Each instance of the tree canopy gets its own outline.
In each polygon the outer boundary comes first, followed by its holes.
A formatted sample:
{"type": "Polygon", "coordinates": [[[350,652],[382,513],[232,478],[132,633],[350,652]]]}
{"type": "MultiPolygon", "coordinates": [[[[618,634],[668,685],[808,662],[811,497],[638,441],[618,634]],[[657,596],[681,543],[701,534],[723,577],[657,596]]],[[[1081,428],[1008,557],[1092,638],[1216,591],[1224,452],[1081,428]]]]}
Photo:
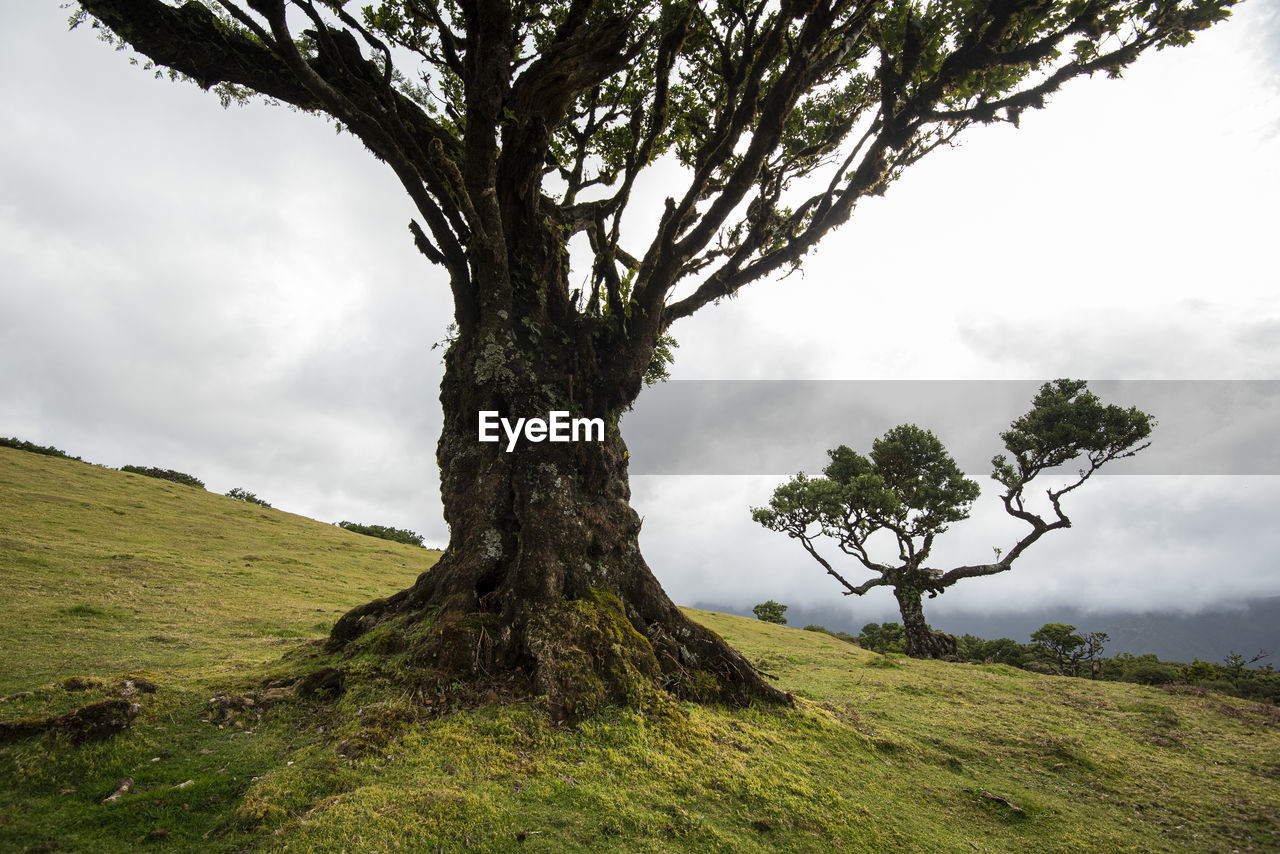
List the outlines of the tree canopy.
{"type": "MultiPolygon", "coordinates": [[[[1225,18],[1234,0],[978,0],[974,2],[588,2],[526,3],[387,0],[356,10],[333,0],[212,0],[172,6],[159,0],[80,0],[82,10],[148,59],[232,100],[258,95],[334,118],[395,171],[427,226],[411,225],[419,249],[450,273],[460,327],[476,322],[484,303],[507,304],[521,228],[538,223],[554,229],[559,247],[584,234],[593,259],[586,286],[545,296],[651,349],[661,328],[765,275],[793,266],[866,195],[881,193],[906,167],[975,124],[1017,121],[1072,79],[1099,73],[1116,76],[1144,51],[1189,43],[1195,32],[1225,18]],[[671,192],[659,221],[624,245],[624,217],[642,172],[661,163],[671,192]]],[[[563,282],[536,282],[532,286],[557,291],[563,282]]]]}

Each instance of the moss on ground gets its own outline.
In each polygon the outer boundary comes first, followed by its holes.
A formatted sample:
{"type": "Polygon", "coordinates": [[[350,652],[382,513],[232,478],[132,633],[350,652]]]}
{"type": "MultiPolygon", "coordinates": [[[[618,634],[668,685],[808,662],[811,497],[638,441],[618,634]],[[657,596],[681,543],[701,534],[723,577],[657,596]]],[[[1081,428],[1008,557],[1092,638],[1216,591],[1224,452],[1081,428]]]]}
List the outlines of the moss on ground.
{"type": "Polygon", "coordinates": [[[567,603],[557,610],[532,615],[527,641],[538,662],[537,681],[554,688],[551,712],[558,719],[575,720],[598,713],[611,703],[632,706],[661,704],[668,700],[655,686],[662,673],[651,646],[629,621],[621,601],[612,594],[595,591],[587,598],[567,603]]]}

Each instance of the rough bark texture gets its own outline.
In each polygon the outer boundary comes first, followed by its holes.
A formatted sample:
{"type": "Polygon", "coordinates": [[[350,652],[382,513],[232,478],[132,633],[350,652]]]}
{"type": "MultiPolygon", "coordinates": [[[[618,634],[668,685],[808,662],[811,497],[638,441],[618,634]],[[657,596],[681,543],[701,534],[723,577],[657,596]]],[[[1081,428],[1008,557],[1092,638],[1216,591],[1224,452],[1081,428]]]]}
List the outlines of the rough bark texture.
{"type": "Polygon", "coordinates": [[[407,590],[351,610],[333,627],[330,649],[359,648],[373,638],[382,648],[405,649],[413,662],[437,678],[500,683],[547,698],[553,710],[566,718],[586,714],[608,703],[644,703],[658,686],[682,698],[743,704],[755,699],[782,701],[787,696],[766,684],[746,659],[713,633],[687,619],[668,598],[641,557],[638,542],[640,519],[629,503],[626,450],[616,423],[628,400],[613,397],[619,384],[599,382],[569,343],[547,341],[535,352],[529,339],[495,325],[490,333],[458,337],[448,354],[441,396],[446,421],[438,447],[442,497],[452,539],[440,562],[407,590]],[[507,417],[546,417],[550,410],[567,410],[584,417],[602,417],[607,425],[604,442],[532,443],[523,440],[509,453],[505,442],[478,442],[478,412],[495,409],[507,417]]]}
{"type": "Polygon", "coordinates": [[[940,658],[955,657],[957,650],[957,642],[954,636],[930,628],[924,618],[920,592],[906,587],[895,587],[894,592],[899,605],[904,627],[905,651],[908,656],[919,658],[940,658]]]}

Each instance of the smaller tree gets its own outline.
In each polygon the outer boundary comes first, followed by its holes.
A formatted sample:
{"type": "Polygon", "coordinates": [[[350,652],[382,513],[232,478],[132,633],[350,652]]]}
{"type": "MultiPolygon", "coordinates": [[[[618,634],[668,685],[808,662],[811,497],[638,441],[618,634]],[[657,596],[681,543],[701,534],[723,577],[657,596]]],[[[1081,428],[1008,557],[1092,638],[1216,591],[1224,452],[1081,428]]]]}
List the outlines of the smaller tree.
{"type": "Polygon", "coordinates": [[[1088,676],[1092,679],[1099,679],[1103,675],[1106,668],[1106,660],[1103,656],[1105,645],[1111,640],[1106,632],[1090,632],[1081,636],[1085,642],[1082,652],[1081,661],[1088,665],[1088,676]]]}
{"type": "Polygon", "coordinates": [[[784,615],[788,607],[773,600],[768,600],[753,607],[753,612],[758,620],[772,623],[785,625],[788,622],[784,615]]]}
{"type": "Polygon", "coordinates": [[[1030,639],[1037,648],[1042,657],[1054,664],[1061,675],[1073,675],[1079,652],[1084,643],[1083,638],[1076,634],[1074,625],[1054,623],[1047,623],[1031,634],[1030,639]]]}
{"type": "Polygon", "coordinates": [[[1103,668],[1102,654],[1110,636],[1104,632],[1076,633],[1076,626],[1049,622],[1031,634],[1030,639],[1044,658],[1056,665],[1058,672],[1063,675],[1080,676],[1082,665],[1087,665],[1089,677],[1097,679],[1103,668]]]}
{"type": "Polygon", "coordinates": [[[956,638],[930,629],[923,616],[922,599],[926,593],[932,598],[963,579],[1004,573],[1031,544],[1049,531],[1072,526],[1060,503],[1109,461],[1131,456],[1146,447],[1155,420],[1137,409],[1102,404],[1083,381],[1063,379],[1042,385],[1029,410],[1001,435],[1007,454],[994,456],[992,478],[1005,488],[1001,498],[1006,513],[1030,526],[1030,530],[1007,550],[995,549],[995,561],[939,570],[925,566],[936,540],[952,523],[966,519],[981,488],[963,473],[935,434],[911,424],[896,427],[874,442],[868,457],[841,446],[828,452],[831,461],[819,479],[801,473],[776,489],[767,507],[752,508],[753,519],[796,540],[845,590],[845,595],[862,595],[879,586],[892,587],[903,619],[906,653],[916,657],[942,657],[956,654],[956,638]],[[1026,489],[1040,474],[1083,457],[1084,464],[1066,485],[1046,490],[1048,509],[1034,510],[1026,489]],[[839,549],[873,574],[869,580],[855,586],[818,552],[817,542],[822,536],[834,540],[839,549]],[[887,534],[896,545],[896,557],[886,562],[873,558],[872,537],[887,534]]]}
{"type": "Polygon", "coordinates": [[[857,639],[858,644],[865,649],[885,654],[891,652],[901,653],[904,649],[903,628],[900,624],[893,622],[888,622],[881,624],[872,622],[863,626],[857,639]]]}
{"type": "Polygon", "coordinates": [[[1227,676],[1232,679],[1238,679],[1243,676],[1246,668],[1251,665],[1270,657],[1271,653],[1262,649],[1255,655],[1249,658],[1233,650],[1224,660],[1223,669],[1227,676]]]}

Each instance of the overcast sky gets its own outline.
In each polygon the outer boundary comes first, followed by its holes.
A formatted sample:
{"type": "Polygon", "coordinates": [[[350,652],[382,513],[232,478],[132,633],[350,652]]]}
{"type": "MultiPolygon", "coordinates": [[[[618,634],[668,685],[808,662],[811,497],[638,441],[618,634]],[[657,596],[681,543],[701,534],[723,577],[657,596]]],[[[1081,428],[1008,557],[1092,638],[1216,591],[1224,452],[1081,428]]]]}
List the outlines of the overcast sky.
{"type": "MultiPolygon", "coordinates": [[[[2,0],[6,12],[0,55],[0,434],[54,445],[93,462],[171,467],[200,476],[212,491],[246,488],[283,509],[333,523],[342,519],[411,528],[444,545],[434,453],[439,426],[440,341],[451,316],[445,280],[413,248],[406,225],[413,212],[390,171],[322,120],[260,105],[228,110],[192,85],[158,81],[82,29],[68,33],[58,3],[2,0]]],[[[1280,265],[1276,261],[1280,183],[1280,0],[1247,0],[1229,23],[1202,35],[1194,46],[1143,58],[1119,81],[1079,81],[1014,128],[982,129],[917,166],[812,254],[802,274],[750,286],[739,297],[678,324],[673,386],[652,392],[623,423],[639,471],[670,471],[675,446],[725,450],[714,435],[672,436],[680,403],[732,380],[893,380],[1039,381],[1067,375],[1096,380],[1280,380],[1280,265]]],[[[1168,455],[1141,476],[1100,478],[1066,505],[1076,527],[1039,542],[1010,573],[957,586],[929,607],[977,612],[1066,604],[1093,610],[1154,607],[1190,610],[1280,593],[1280,477],[1275,452],[1265,442],[1277,425],[1274,385],[1209,384],[1158,412],[1168,455]],[[1254,448],[1271,455],[1249,467],[1254,448]]],[[[835,442],[858,445],[901,420],[916,420],[961,445],[965,423],[1006,424],[1030,401],[962,395],[954,406],[930,383],[891,383],[894,411],[847,417],[848,398],[828,407],[810,388],[857,390],[860,384],[793,387],[808,404],[759,396],[770,384],[751,382],[738,405],[718,405],[722,427],[748,418],[750,438],[729,467],[633,477],[634,504],[645,519],[641,543],[652,568],[677,602],[843,604],[870,614],[891,606],[886,590],[851,604],[794,543],[753,525],[749,515],[789,470],[760,449],[795,448],[812,473],[835,442]]],[[[987,488],[970,521],[953,528],[934,565],[982,560],[1016,536],[987,488]]]]}

